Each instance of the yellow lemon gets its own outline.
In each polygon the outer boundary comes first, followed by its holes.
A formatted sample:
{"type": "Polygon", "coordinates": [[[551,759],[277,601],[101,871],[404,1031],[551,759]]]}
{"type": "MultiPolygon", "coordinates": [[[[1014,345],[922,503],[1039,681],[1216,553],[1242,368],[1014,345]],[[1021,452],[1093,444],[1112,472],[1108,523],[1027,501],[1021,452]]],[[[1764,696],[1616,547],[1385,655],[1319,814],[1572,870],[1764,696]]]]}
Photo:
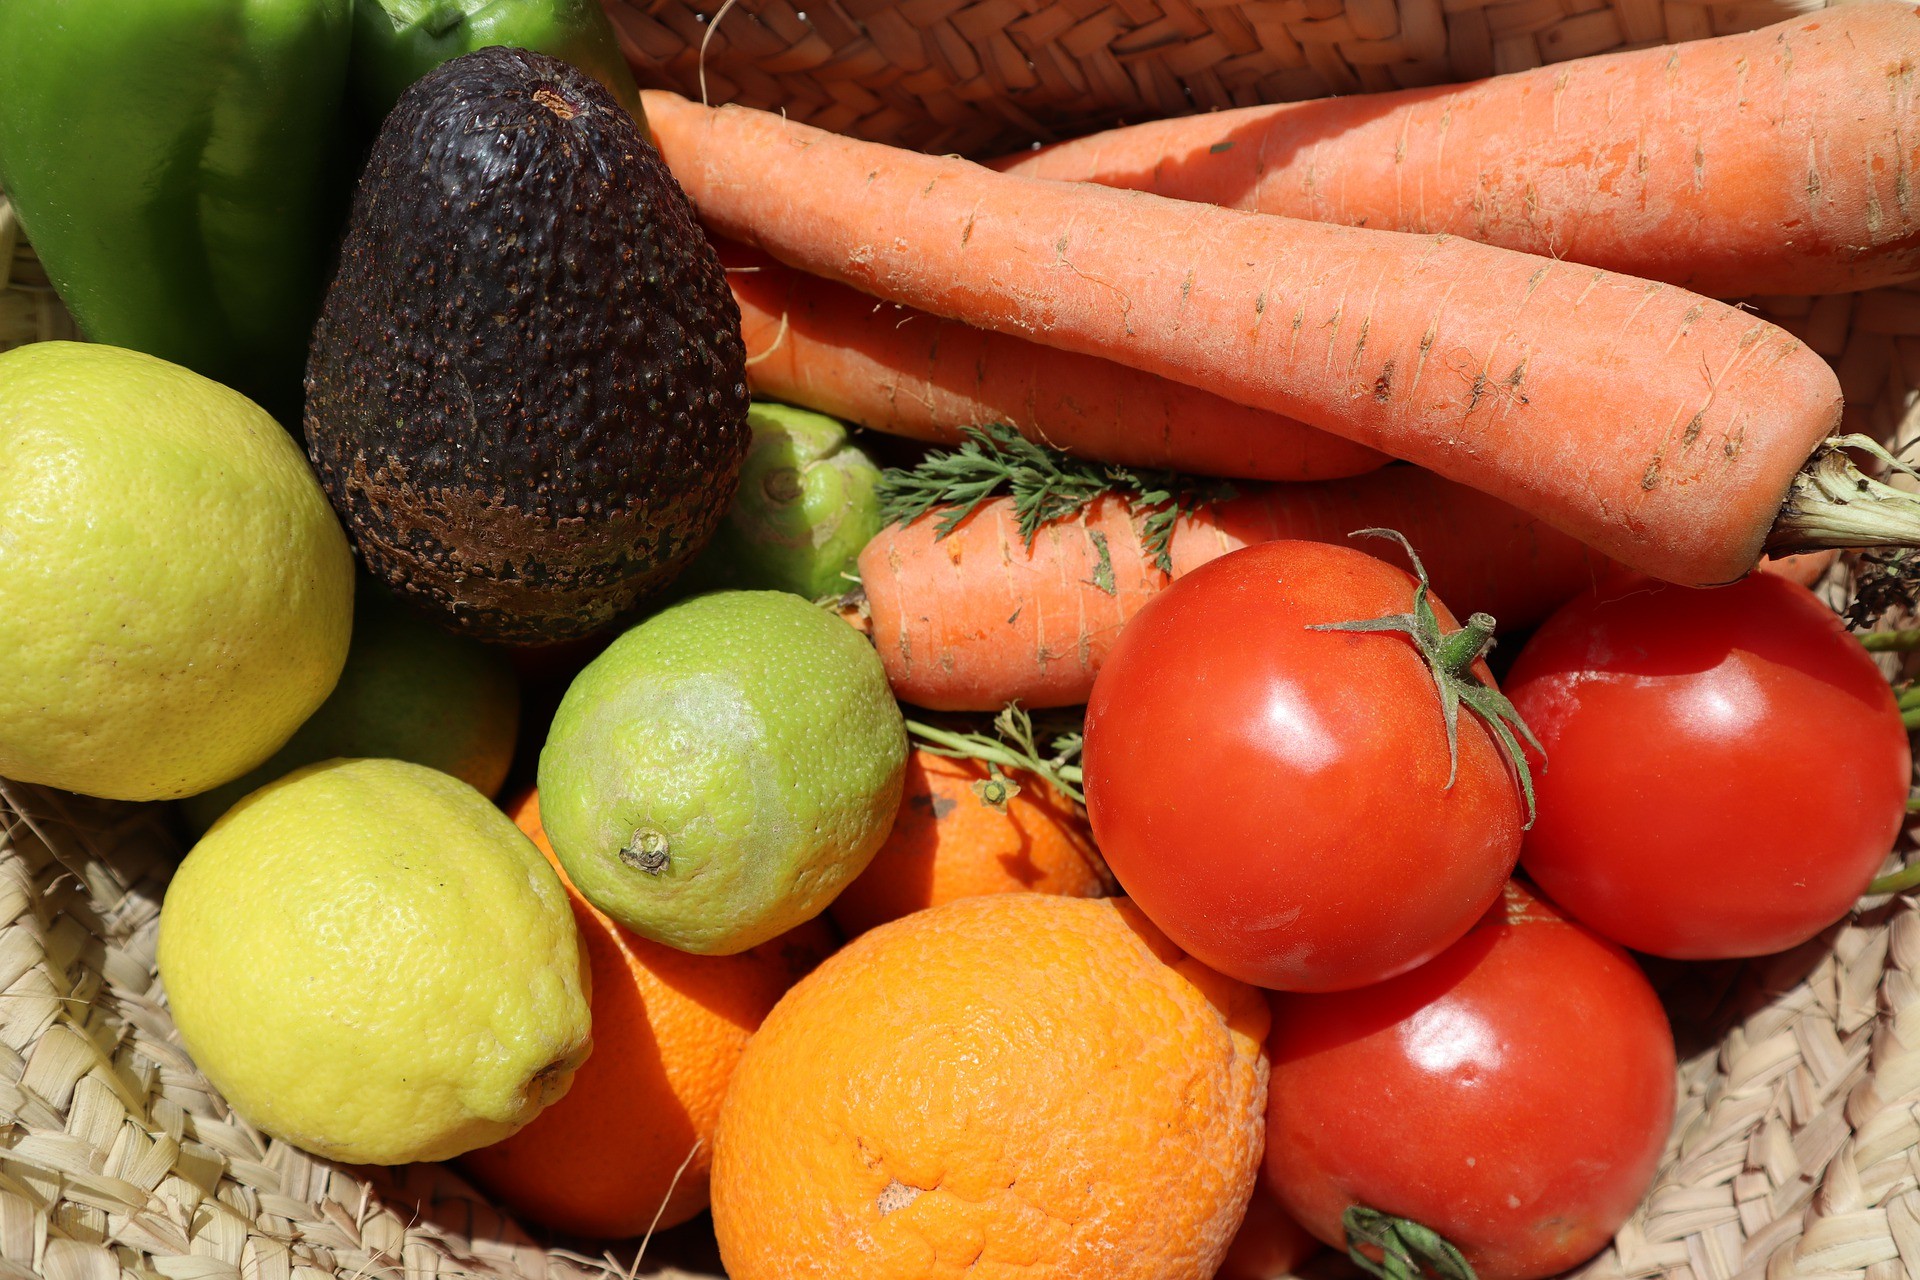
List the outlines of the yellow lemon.
{"type": "Polygon", "coordinates": [[[199,1067],[242,1116],[268,1133],[331,1159],[382,1164],[445,1159],[506,1138],[564,1095],[590,1047],[589,981],[567,893],[546,859],[514,823],[468,784],[424,765],[378,759],[322,762],[253,792],[226,814],[186,857],[168,890],[160,921],[158,965],[178,1029],[199,1067]]]}
{"type": "Polygon", "coordinates": [[[0,688],[0,776],[116,799],[149,800],[188,796],[230,780],[266,760],[325,699],[344,665],[351,626],[353,578],[349,544],[297,444],[270,416],[238,393],[162,360],[112,347],[51,341],[0,353],[0,648],[8,667],[0,688]]]}

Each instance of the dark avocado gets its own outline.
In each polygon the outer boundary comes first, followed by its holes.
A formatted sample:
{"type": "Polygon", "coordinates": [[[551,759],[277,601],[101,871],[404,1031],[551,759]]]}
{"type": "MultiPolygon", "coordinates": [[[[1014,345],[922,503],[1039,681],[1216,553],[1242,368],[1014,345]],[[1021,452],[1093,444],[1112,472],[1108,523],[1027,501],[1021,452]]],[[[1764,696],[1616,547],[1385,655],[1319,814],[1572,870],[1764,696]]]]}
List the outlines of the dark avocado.
{"type": "Polygon", "coordinates": [[[562,641],[600,631],[668,582],[702,549],[728,510],[750,438],[740,317],[719,262],[676,183],[629,113],[594,79],[552,56],[491,47],[448,62],[409,88],[382,127],[357,192],[339,266],[309,350],[305,427],[311,457],[369,572],[454,631],[517,644],[562,641]]]}

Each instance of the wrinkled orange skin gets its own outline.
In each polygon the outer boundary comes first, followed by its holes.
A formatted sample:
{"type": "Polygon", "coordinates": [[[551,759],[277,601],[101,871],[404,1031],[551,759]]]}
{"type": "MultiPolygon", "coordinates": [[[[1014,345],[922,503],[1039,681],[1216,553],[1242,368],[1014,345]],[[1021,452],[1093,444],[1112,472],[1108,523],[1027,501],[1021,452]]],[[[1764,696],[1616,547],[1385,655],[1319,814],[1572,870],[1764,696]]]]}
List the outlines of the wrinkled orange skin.
{"type": "Polygon", "coordinates": [[[722,1110],[713,1172],[713,1223],[732,1280],[1013,1280],[1209,1280],[1221,1263],[1250,1196],[1259,1155],[1266,1070],[1258,1038],[1268,1019],[1261,994],[1193,962],[1125,901],[1017,893],[962,899],[885,924],[855,940],[791,990],[747,1047],[722,1110]]]}
{"type": "Polygon", "coordinates": [[[570,896],[592,975],[593,1051],[566,1095],[514,1136],[462,1158],[463,1171],[512,1213],[531,1223],[581,1235],[614,1238],[639,1234],[685,1221],[706,1208],[713,1132],[729,1080],[750,1035],[789,986],[835,947],[831,929],[817,919],[738,956],[697,956],[640,938],[601,913],[581,897],[555,859],[540,826],[537,794],[529,791],[508,807],[511,815],[554,864],[570,896]]]}
{"type": "Polygon", "coordinates": [[[1026,774],[1017,779],[1020,790],[999,811],[973,790],[990,775],[981,762],[949,758],[915,748],[909,759],[903,801],[890,836],[867,869],[836,898],[827,912],[849,938],[892,919],[963,897],[1023,890],[1092,898],[1107,891],[1103,868],[1083,819],[1069,799],[1026,774]]]}

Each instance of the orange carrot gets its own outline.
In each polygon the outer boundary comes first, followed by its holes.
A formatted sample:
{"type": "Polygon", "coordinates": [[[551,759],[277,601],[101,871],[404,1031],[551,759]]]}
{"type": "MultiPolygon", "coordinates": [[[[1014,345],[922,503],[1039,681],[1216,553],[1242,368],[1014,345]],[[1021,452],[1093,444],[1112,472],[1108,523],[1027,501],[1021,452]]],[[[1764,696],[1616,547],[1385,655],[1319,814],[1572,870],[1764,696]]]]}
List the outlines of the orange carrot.
{"type": "Polygon", "coordinates": [[[1038,443],[1097,461],[1261,480],[1317,480],[1361,474],[1387,461],[1375,451],[1272,413],[1247,408],[1201,390],[1105,361],[978,329],[868,297],[850,288],[785,267],[760,251],[723,241],[718,246],[742,315],[750,388],[758,395],[802,405],[876,430],[938,443],[957,443],[964,427],[1004,422],[1038,443]]]}
{"type": "Polygon", "coordinates": [[[646,108],[668,164],[705,221],[721,233],[756,244],[788,264],[954,320],[1109,359],[1294,418],[1414,462],[1513,504],[1635,568],[1685,585],[1731,582],[1753,569],[1807,456],[1839,423],[1840,387],[1828,364],[1787,332],[1734,308],[1670,287],[1445,236],[1425,237],[1299,221],[1089,185],[1020,178],[971,164],[853,140],[744,108],[709,109],[654,91],[646,108]]]}
{"type": "MultiPolygon", "coordinates": [[[[1508,628],[1526,628],[1616,567],[1574,540],[1497,500],[1415,468],[1395,465],[1362,477],[1309,485],[1264,486],[1175,520],[1169,546],[1173,574],[1162,573],[1141,543],[1138,520],[1119,498],[1099,497],[1077,516],[1041,527],[1030,551],[1022,539],[1010,498],[987,501],[941,540],[934,516],[884,528],[860,555],[859,568],[871,609],[873,636],[894,691],[904,701],[935,710],[994,710],[1015,699],[1032,708],[1083,704],[1101,662],[1127,620],[1174,578],[1243,545],[1284,538],[1335,542],[1364,527],[1393,527],[1408,536],[1428,568],[1436,593],[1460,616],[1484,610],[1508,628]]],[[[1395,561],[1402,554],[1389,543],[1367,540],[1365,551],[1395,561]]]]}
{"type": "Polygon", "coordinates": [[[1291,217],[1410,232],[1442,232],[1675,284],[1712,295],[1840,293],[1920,275],[1920,103],[1913,72],[1920,59],[1920,12],[1901,2],[1828,9],[1751,33],[1596,57],[1460,85],[1235,110],[1137,125],[1006,158],[994,167],[1031,177],[1088,181],[1291,217]]]}
{"type": "Polygon", "coordinates": [[[962,428],[1003,421],[1027,438],[1083,459],[1255,480],[1333,480],[1374,470],[1387,459],[1364,445],[1139,370],[927,315],[780,264],[756,249],[720,241],[747,346],[747,385],[760,394],[898,436],[955,444],[962,428]]]}

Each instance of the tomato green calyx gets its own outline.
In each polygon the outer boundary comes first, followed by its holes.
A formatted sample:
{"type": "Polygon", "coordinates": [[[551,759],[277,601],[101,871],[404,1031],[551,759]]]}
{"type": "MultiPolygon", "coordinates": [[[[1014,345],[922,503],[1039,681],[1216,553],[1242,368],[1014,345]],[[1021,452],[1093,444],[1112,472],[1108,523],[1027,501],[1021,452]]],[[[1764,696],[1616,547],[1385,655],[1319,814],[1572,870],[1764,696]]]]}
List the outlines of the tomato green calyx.
{"type": "Polygon", "coordinates": [[[1416,1280],[1430,1276],[1446,1280],[1477,1280],[1476,1274],[1461,1252],[1437,1233],[1419,1223],[1356,1204],[1344,1212],[1342,1222],[1347,1238],[1349,1256],[1357,1265],[1380,1280],[1416,1280]],[[1379,1251],[1381,1258],[1377,1262],[1362,1249],[1369,1246],[1379,1251]]]}
{"type": "Polygon", "coordinates": [[[1406,552],[1417,579],[1411,612],[1370,619],[1311,625],[1310,630],[1357,632],[1397,632],[1409,636],[1433,676],[1440,699],[1449,750],[1449,775],[1444,789],[1451,789],[1458,772],[1458,714],[1462,703],[1479,716],[1500,743],[1520,782],[1528,814],[1523,829],[1531,829],[1537,811],[1530,767],[1520,739],[1544,757],[1544,751],[1511,703],[1499,690],[1481,681],[1471,668],[1493,645],[1496,620],[1484,613],[1475,613],[1456,631],[1443,634],[1430,598],[1430,580],[1420,559],[1407,539],[1395,530],[1368,528],[1349,535],[1386,538],[1397,541],[1406,552]]]}

